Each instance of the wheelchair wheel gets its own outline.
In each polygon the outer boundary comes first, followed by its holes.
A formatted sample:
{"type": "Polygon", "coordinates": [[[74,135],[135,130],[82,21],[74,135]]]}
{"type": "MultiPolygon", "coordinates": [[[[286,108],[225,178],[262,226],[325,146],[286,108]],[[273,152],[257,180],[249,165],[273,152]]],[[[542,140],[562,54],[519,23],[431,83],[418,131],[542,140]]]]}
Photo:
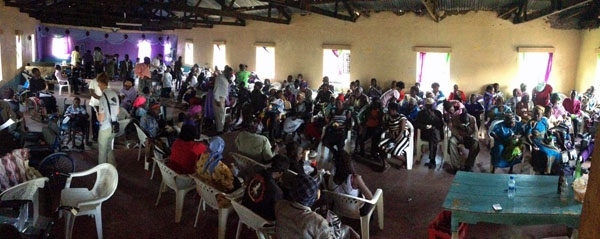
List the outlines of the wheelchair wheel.
{"type": "Polygon", "coordinates": [[[75,168],[74,162],[72,158],[66,153],[62,152],[58,152],[49,155],[42,160],[38,168],[38,169],[42,175],[50,178],[50,186],[54,187],[55,185],[59,188],[63,187],[66,180],[65,175],[73,172],[75,168]]]}

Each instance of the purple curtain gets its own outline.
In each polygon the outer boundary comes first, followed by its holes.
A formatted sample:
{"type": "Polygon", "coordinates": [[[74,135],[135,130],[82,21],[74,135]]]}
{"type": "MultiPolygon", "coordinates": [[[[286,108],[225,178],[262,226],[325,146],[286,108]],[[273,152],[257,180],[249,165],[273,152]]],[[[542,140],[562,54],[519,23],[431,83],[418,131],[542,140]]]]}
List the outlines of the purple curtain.
{"type": "Polygon", "coordinates": [[[553,58],[553,54],[551,51],[548,56],[548,60],[547,67],[544,80],[545,83],[549,83],[548,82],[550,75],[552,67],[553,58]]]}
{"type": "Polygon", "coordinates": [[[419,61],[418,72],[418,77],[417,82],[420,83],[422,82],[423,68],[424,68],[426,52],[419,52],[418,58],[419,56],[418,63],[419,61]]]}

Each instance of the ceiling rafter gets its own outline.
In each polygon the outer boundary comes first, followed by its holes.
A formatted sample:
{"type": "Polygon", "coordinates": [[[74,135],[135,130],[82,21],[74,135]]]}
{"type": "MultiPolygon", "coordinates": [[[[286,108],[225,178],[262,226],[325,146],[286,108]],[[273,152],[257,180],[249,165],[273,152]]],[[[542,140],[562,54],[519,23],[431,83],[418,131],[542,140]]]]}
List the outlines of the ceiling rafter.
{"type": "Polygon", "coordinates": [[[290,24],[292,15],[299,14],[313,13],[345,21],[356,22],[359,17],[368,17],[369,13],[392,12],[400,16],[407,12],[413,12],[419,16],[427,16],[437,22],[449,16],[475,11],[496,11],[499,17],[517,24],[543,18],[552,28],[563,29],[594,29],[600,27],[600,0],[487,0],[483,1],[463,0],[257,0],[106,0],[3,0],[5,6],[18,8],[21,12],[26,13],[42,22],[70,25],[93,26],[110,26],[118,22],[144,24],[143,28],[132,27],[131,30],[164,30],[194,27],[212,27],[216,25],[224,25],[245,26],[247,21],[261,21],[279,24],[290,24]],[[76,13],[86,13],[81,15],[76,13]]]}
{"type": "MultiPolygon", "coordinates": [[[[329,1],[326,3],[334,3],[335,7],[334,11],[329,11],[325,9],[318,7],[318,4],[311,4],[310,0],[302,0],[298,1],[294,0],[261,0],[261,1],[284,7],[294,8],[314,13],[334,18],[346,21],[355,22],[357,17],[352,14],[345,15],[341,13],[338,9],[338,4],[342,1],[348,1],[346,0],[339,0],[329,1]]],[[[323,2],[319,1],[318,3],[320,4],[323,2]]]]}
{"type": "Polygon", "coordinates": [[[147,6],[154,8],[168,8],[174,11],[197,13],[219,16],[226,17],[241,18],[239,19],[250,20],[263,21],[281,24],[289,24],[292,18],[288,18],[282,19],[280,18],[266,17],[258,15],[247,14],[242,11],[236,11],[236,8],[228,10],[223,10],[210,8],[194,7],[182,7],[170,4],[171,3],[148,3],[147,6]]]}
{"type": "Polygon", "coordinates": [[[586,5],[593,3],[593,0],[586,0],[567,6],[562,6],[563,4],[553,3],[548,7],[538,11],[527,14],[526,10],[520,12],[523,14],[520,18],[515,18],[516,21],[517,19],[520,21],[513,22],[516,24],[531,21],[540,18],[551,16],[571,9],[580,8],[586,5]]]}

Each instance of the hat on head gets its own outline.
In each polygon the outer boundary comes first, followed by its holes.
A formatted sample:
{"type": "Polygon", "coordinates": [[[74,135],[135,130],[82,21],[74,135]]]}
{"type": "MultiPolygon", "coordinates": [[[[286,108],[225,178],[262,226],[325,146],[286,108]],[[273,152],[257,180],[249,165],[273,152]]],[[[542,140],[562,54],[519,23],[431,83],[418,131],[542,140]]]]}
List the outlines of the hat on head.
{"type": "Polygon", "coordinates": [[[137,107],[136,108],[141,106],[145,104],[146,102],[146,98],[144,97],[137,97],[134,101],[133,103],[133,107],[137,107]]]}
{"type": "Polygon", "coordinates": [[[344,95],[340,93],[336,99],[337,100],[344,102],[345,100],[345,99],[344,95]]]}
{"type": "Polygon", "coordinates": [[[307,87],[307,82],[303,82],[305,81],[301,82],[299,86],[302,87],[307,87]]]}
{"type": "Polygon", "coordinates": [[[152,105],[151,108],[152,109],[159,109],[160,108],[160,104],[156,103],[152,105]]]}
{"type": "Polygon", "coordinates": [[[429,97],[425,99],[425,104],[430,104],[430,105],[435,103],[435,100],[433,98],[429,98],[429,97]]]}
{"type": "Polygon", "coordinates": [[[291,183],[292,184],[289,193],[290,198],[294,201],[308,207],[312,206],[317,199],[318,188],[317,184],[312,178],[307,175],[303,174],[298,174],[291,183]]]}
{"type": "Polygon", "coordinates": [[[282,155],[278,154],[274,155],[271,160],[271,165],[270,170],[273,172],[284,172],[287,170],[288,170],[290,163],[288,158],[282,155]]]}

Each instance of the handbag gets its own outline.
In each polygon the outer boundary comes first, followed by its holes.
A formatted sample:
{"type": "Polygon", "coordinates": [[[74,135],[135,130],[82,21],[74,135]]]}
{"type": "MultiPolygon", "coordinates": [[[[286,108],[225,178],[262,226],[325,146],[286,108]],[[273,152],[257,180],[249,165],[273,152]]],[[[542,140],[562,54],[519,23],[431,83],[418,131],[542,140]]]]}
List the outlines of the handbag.
{"type": "MultiPolygon", "coordinates": [[[[120,125],[118,121],[111,121],[112,133],[116,134],[119,133],[120,129],[120,125]]],[[[105,93],[102,94],[104,95],[107,103],[109,114],[109,118],[112,114],[111,111],[111,107],[107,97],[105,93]]]]}

